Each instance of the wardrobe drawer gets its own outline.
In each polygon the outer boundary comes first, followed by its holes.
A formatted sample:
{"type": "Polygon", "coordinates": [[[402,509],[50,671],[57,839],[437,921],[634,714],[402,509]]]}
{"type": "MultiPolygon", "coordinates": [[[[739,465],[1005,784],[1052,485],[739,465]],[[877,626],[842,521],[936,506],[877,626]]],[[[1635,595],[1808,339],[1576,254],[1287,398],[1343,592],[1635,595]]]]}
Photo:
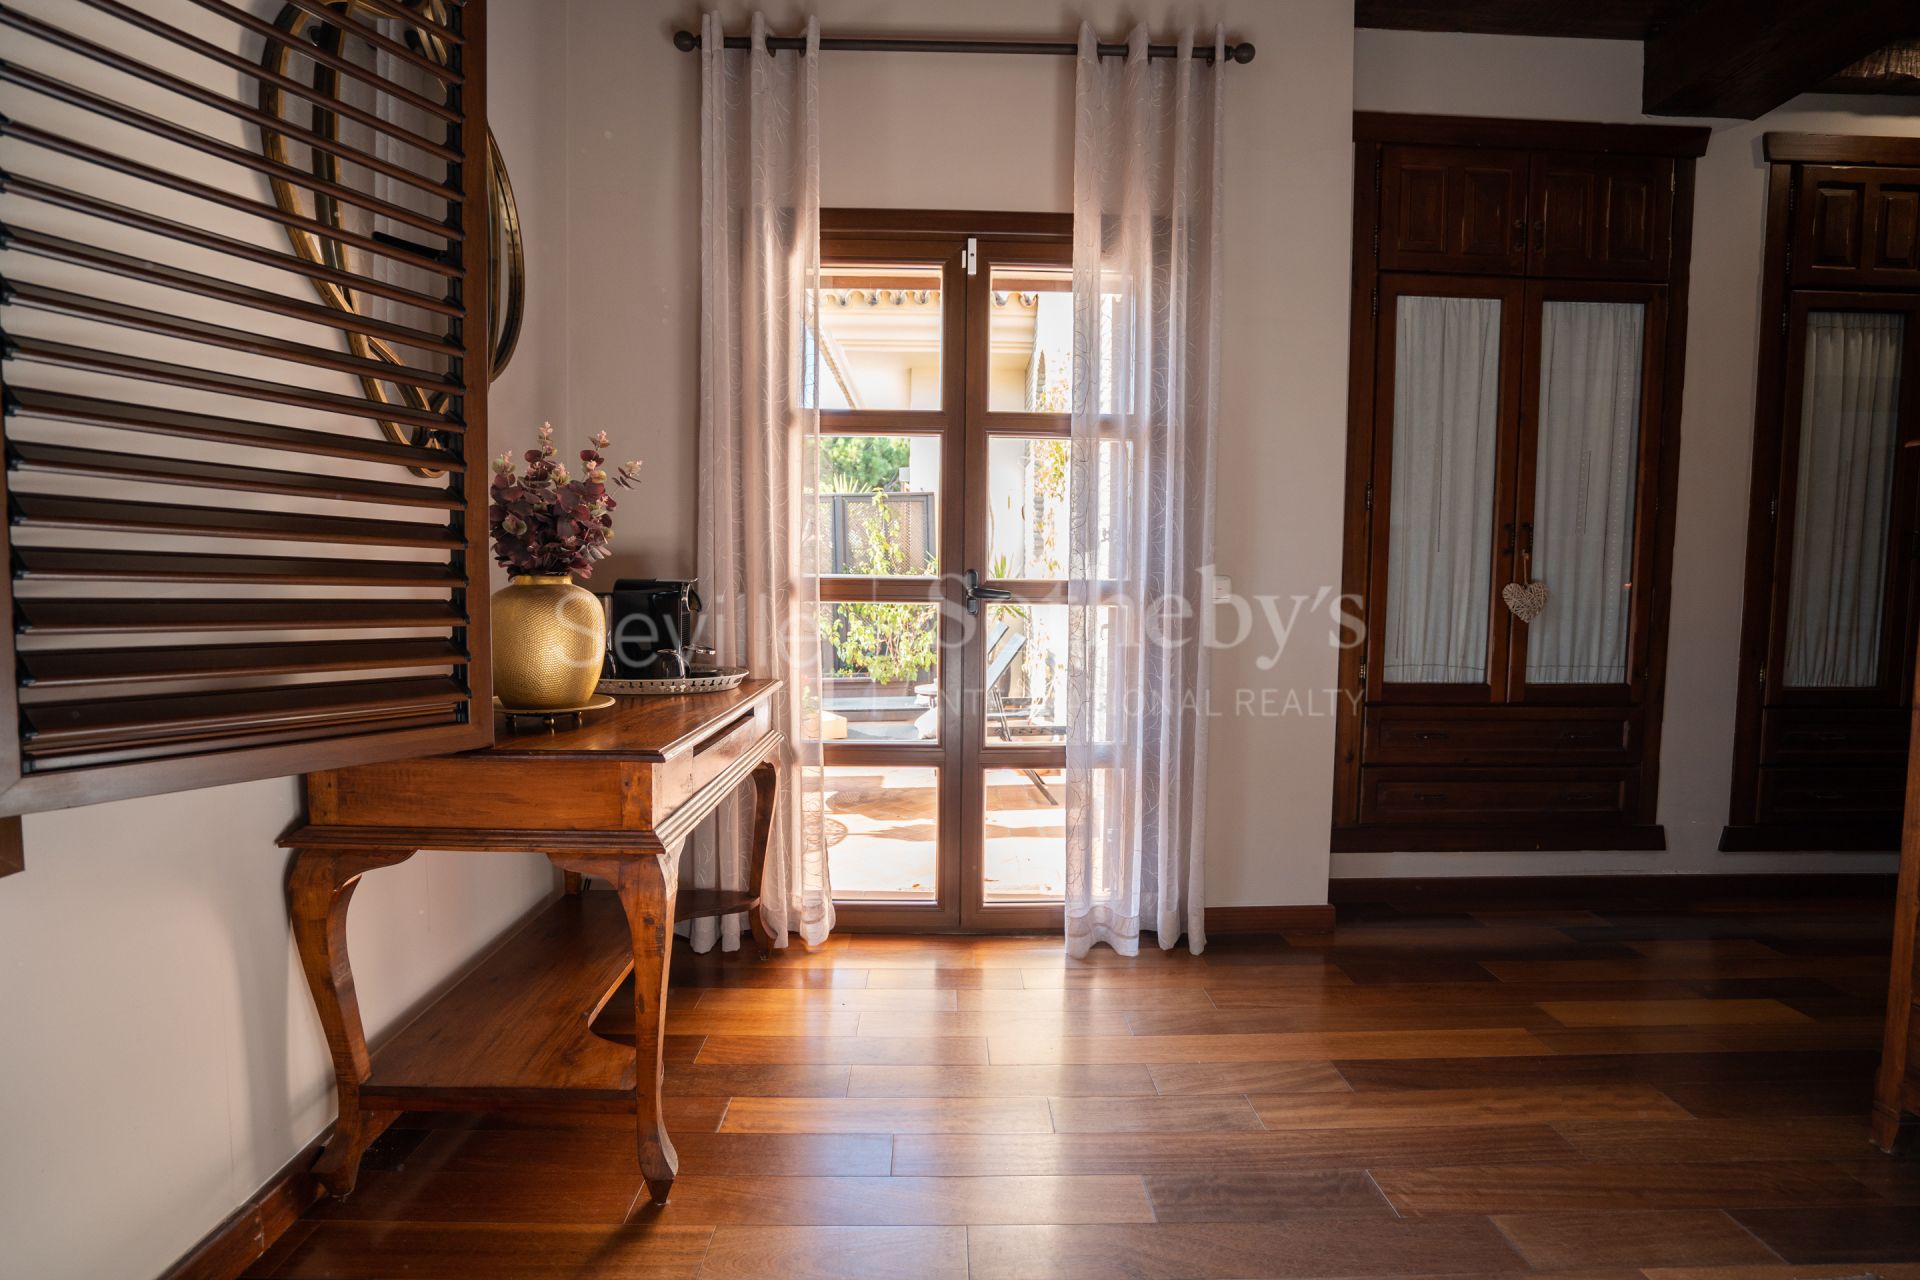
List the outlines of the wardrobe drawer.
{"type": "Polygon", "coordinates": [[[1870,819],[1898,818],[1902,811],[1905,771],[1902,767],[1867,767],[1825,768],[1783,766],[1761,768],[1757,809],[1760,822],[1852,821],[1870,819]]]}
{"type": "Polygon", "coordinates": [[[1850,763],[1869,761],[1897,767],[1903,761],[1908,747],[1909,713],[1900,707],[1840,710],[1790,707],[1765,709],[1762,715],[1762,755],[1766,763],[1832,763],[1838,758],[1850,763]]]}
{"type": "Polygon", "coordinates": [[[1363,759],[1368,764],[1443,764],[1447,765],[1585,763],[1633,764],[1639,752],[1638,714],[1627,709],[1608,708],[1592,714],[1557,709],[1543,715],[1532,709],[1501,708],[1491,712],[1376,706],[1367,708],[1364,715],[1365,739],[1363,759]]]}
{"type": "Polygon", "coordinates": [[[1362,768],[1361,823],[1423,823],[1493,825],[1571,818],[1601,822],[1622,822],[1633,811],[1638,785],[1636,773],[1627,769],[1454,770],[1362,768]]]}

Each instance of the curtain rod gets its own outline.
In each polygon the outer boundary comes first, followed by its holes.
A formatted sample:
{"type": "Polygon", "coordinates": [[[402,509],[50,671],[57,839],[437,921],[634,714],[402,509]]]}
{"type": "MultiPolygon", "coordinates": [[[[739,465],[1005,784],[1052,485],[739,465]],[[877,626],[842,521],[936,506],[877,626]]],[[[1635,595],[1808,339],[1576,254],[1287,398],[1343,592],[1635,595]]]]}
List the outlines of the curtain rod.
{"type": "MultiPolygon", "coordinates": [[[[822,51],[901,52],[1075,56],[1080,51],[1077,43],[1069,41],[1042,41],[844,37],[823,37],[818,41],[822,51]]],[[[1226,45],[1226,60],[1242,64],[1250,63],[1256,54],[1254,44],[1244,42],[1226,45]]],[[[806,44],[804,37],[768,37],[767,44],[771,51],[803,51],[806,44]]],[[[700,48],[701,36],[682,29],[673,35],[674,46],[685,53],[700,48]]],[[[1130,51],[1126,43],[1100,43],[1097,50],[1100,57],[1125,57],[1130,51]]],[[[1155,44],[1148,48],[1149,59],[1177,57],[1178,46],[1155,44]]],[[[747,49],[753,46],[749,36],[726,36],[723,46],[730,49],[747,49]]],[[[1192,51],[1193,58],[1213,62],[1215,48],[1195,46],[1192,51]]]]}

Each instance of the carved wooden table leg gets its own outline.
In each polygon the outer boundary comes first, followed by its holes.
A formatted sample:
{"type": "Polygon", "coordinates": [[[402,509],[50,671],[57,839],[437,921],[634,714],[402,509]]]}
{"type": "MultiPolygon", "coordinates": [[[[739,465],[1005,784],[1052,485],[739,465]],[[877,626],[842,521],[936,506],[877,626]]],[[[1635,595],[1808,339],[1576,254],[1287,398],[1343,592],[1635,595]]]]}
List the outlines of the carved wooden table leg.
{"type": "Polygon", "coordinates": [[[338,1094],[338,1119],[313,1174],[333,1196],[344,1196],[352,1191],[367,1140],[366,1116],[360,1104],[360,1087],[369,1076],[370,1062],[346,942],[347,911],[355,888],[363,873],[407,860],[414,850],[351,849],[345,850],[302,848],[294,851],[288,884],[290,918],[299,955],[332,1054],[338,1094]]]}
{"type": "Polygon", "coordinates": [[[634,963],[636,1086],[636,1124],[639,1166],[653,1204],[666,1204],[679,1162],[663,1120],[664,1029],[678,872],[677,849],[661,854],[638,850],[619,856],[596,854],[548,854],[561,868],[608,881],[620,897],[631,933],[634,963]]]}
{"type": "MultiPolygon", "coordinates": [[[[753,772],[755,807],[754,826],[748,885],[756,895],[765,895],[764,879],[772,826],[777,806],[779,790],[779,775],[776,765],[770,760],[758,765],[753,772]]],[[[762,897],[747,913],[760,958],[768,959],[777,942],[764,920],[764,901],[762,897]]]]}

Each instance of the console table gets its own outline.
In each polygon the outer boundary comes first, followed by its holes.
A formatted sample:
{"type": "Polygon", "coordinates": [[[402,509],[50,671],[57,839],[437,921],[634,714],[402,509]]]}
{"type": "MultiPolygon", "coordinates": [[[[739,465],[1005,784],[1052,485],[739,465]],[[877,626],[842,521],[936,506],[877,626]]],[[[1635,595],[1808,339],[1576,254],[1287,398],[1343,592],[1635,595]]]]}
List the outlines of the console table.
{"type": "Polygon", "coordinates": [[[294,851],[288,890],[294,937],[334,1060],[340,1116],[314,1174],[334,1196],[351,1192],[376,1114],[415,1109],[480,1110],[515,1108],[629,1112],[635,1116],[640,1168],[653,1202],[664,1204],[678,1165],[661,1107],[663,1025],[674,920],[747,912],[762,956],[773,946],[757,907],[778,786],[777,759],[783,736],[772,727],[771,702],[779,681],[754,681],[728,692],[624,699],[568,728],[498,734],[491,748],[456,755],[351,767],[307,775],[307,818],[279,841],[294,851]],[[405,860],[421,849],[541,852],[567,873],[568,892],[372,1054],[368,1051],[346,945],[347,908],[361,875],[405,860]],[[755,784],[754,838],[748,890],[676,892],[679,851],[691,831],[748,779],[755,784]],[[630,973],[634,983],[632,1046],[596,1034],[591,1025],[630,973]],[[579,892],[582,876],[605,880],[615,892],[579,892]]]}

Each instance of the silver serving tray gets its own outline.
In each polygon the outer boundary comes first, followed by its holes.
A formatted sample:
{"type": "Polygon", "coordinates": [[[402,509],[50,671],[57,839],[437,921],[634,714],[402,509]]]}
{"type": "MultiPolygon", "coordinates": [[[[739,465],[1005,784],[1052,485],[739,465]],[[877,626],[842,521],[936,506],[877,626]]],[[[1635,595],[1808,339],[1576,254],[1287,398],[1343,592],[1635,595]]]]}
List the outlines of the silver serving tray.
{"type": "Polygon", "coordinates": [[[724,691],[734,689],[744,681],[748,673],[746,667],[722,667],[705,669],[698,668],[686,676],[634,679],[602,678],[596,687],[596,693],[604,695],[630,696],[635,695],[661,695],[724,691]]]}

